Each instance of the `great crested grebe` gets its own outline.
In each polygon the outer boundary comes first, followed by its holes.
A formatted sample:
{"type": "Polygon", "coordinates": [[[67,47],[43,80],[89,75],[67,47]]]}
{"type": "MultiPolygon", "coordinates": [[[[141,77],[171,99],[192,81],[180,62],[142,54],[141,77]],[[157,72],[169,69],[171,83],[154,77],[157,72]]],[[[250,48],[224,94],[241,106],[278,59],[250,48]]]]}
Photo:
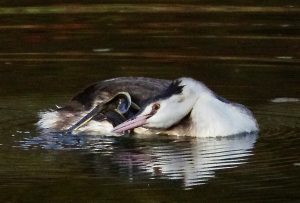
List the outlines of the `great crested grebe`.
{"type": "Polygon", "coordinates": [[[49,111],[40,113],[40,119],[37,124],[42,130],[51,131],[64,131],[70,129],[74,130],[75,133],[80,132],[105,135],[119,135],[124,132],[131,130],[138,134],[165,134],[181,136],[207,137],[226,136],[242,133],[258,131],[258,126],[256,121],[251,112],[244,105],[233,103],[217,95],[202,83],[191,78],[180,78],[173,81],[158,79],[138,77],[122,77],[109,80],[102,81],[88,87],[82,92],[76,95],[66,106],[53,111],[49,111]],[[132,100],[136,105],[141,107],[140,110],[128,108],[128,112],[125,113],[122,120],[117,116],[111,116],[111,111],[107,110],[107,114],[100,113],[103,107],[98,111],[94,111],[102,104],[112,100],[119,92],[125,92],[129,94],[132,100]],[[81,119],[87,115],[88,119],[81,119]]]}

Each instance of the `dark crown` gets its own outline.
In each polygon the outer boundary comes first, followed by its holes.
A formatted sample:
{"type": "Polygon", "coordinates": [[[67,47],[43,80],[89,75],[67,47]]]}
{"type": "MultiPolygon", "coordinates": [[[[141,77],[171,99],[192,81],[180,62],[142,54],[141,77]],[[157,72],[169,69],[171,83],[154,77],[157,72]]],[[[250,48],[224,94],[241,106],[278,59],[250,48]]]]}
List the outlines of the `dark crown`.
{"type": "Polygon", "coordinates": [[[161,99],[165,99],[171,97],[172,95],[181,94],[183,90],[184,85],[181,85],[181,81],[179,80],[174,80],[168,87],[165,91],[164,91],[158,96],[160,100],[161,99]]]}

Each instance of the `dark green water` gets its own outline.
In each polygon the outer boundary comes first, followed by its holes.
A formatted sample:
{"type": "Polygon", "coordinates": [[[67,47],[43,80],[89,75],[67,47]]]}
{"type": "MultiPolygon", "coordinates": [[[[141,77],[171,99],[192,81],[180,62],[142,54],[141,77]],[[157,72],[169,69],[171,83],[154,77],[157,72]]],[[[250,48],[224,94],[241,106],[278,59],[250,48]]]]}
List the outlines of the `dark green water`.
{"type": "Polygon", "coordinates": [[[283,99],[271,101],[276,98],[300,98],[300,4],[293,1],[179,1],[175,4],[170,1],[156,1],[150,5],[147,1],[119,1],[113,4],[107,0],[102,4],[91,1],[66,2],[54,1],[47,4],[40,1],[0,1],[0,202],[300,202],[300,102],[283,99]],[[261,129],[260,134],[211,139],[177,139],[173,137],[163,137],[116,139],[90,136],[76,137],[62,137],[58,135],[40,135],[35,128],[38,112],[67,102],[69,98],[85,86],[96,81],[119,76],[143,76],[173,79],[179,77],[188,76],[202,81],[219,94],[231,100],[245,104],[255,113],[261,129]]]}

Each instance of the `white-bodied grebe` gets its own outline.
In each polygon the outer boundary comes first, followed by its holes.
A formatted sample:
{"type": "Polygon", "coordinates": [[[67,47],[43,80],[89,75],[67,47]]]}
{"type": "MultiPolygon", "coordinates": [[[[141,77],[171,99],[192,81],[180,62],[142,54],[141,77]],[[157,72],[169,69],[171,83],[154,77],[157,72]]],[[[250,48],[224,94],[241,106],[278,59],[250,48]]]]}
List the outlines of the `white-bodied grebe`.
{"type": "Polygon", "coordinates": [[[191,78],[180,78],[173,81],[158,79],[138,77],[123,77],[102,81],[92,85],[76,96],[66,106],[53,111],[49,111],[40,113],[40,119],[38,123],[40,129],[52,131],[63,131],[71,128],[86,115],[90,115],[88,121],[73,132],[80,132],[105,135],[119,135],[124,132],[131,130],[138,134],[165,134],[181,136],[208,137],[225,136],[248,132],[258,131],[258,126],[256,121],[251,112],[244,105],[233,103],[221,97],[216,94],[202,83],[191,78]],[[121,119],[116,116],[111,116],[110,113],[102,115],[100,111],[93,114],[89,113],[109,99],[120,92],[124,92],[128,93],[134,103],[142,108],[138,111],[135,109],[131,110],[121,119]]]}

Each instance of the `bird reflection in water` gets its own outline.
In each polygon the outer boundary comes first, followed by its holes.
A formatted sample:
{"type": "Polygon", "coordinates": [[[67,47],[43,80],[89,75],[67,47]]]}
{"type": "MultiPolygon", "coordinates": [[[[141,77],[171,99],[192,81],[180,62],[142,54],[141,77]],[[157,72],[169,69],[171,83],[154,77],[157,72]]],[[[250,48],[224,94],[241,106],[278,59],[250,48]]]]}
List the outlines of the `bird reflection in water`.
{"type": "Polygon", "coordinates": [[[181,180],[184,188],[187,189],[191,188],[197,185],[205,184],[210,179],[215,177],[216,170],[233,168],[245,163],[253,153],[252,151],[256,142],[257,134],[253,133],[251,134],[235,135],[235,136],[216,138],[211,138],[191,139],[165,143],[160,145],[152,146],[146,150],[144,154],[129,151],[124,154],[124,153],[117,154],[117,156],[113,157],[114,162],[118,163],[120,166],[128,169],[128,177],[134,177],[133,170],[129,170],[132,168],[137,168],[143,171],[150,173],[150,177],[156,179],[160,179],[181,180]]]}
{"type": "Polygon", "coordinates": [[[54,134],[44,135],[25,140],[21,142],[21,147],[25,149],[39,148],[57,150],[78,150],[95,155],[94,160],[89,160],[89,164],[99,175],[103,173],[103,165],[108,165],[115,169],[121,170],[118,175],[127,177],[129,182],[137,182],[143,179],[156,179],[177,180],[182,181],[183,188],[189,189],[195,186],[207,183],[210,179],[214,178],[216,171],[223,169],[233,168],[245,163],[253,153],[253,149],[255,145],[257,137],[256,133],[242,134],[233,136],[214,138],[187,138],[181,139],[165,136],[155,136],[144,138],[135,139],[129,138],[121,138],[101,136],[83,135],[74,136],[70,135],[54,134]],[[128,146],[128,142],[134,142],[130,146],[128,146]]]}

